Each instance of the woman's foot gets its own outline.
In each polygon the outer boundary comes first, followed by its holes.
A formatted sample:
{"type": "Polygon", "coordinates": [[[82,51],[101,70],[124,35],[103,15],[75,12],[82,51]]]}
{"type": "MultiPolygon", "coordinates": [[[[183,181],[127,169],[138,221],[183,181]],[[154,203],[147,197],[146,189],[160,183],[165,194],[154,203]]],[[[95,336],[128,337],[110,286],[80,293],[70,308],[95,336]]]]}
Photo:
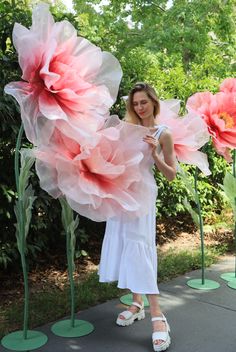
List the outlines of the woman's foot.
{"type": "Polygon", "coordinates": [[[169,325],[164,315],[162,314],[161,316],[157,316],[152,318],[153,330],[152,338],[154,351],[165,351],[169,346],[171,342],[170,335],[169,336],[170,329],[169,325]]]}
{"type": "Polygon", "coordinates": [[[117,325],[122,326],[127,326],[133,324],[134,321],[136,320],[140,320],[145,318],[144,304],[142,303],[140,304],[136,302],[132,302],[131,306],[126,310],[120,313],[116,321],[117,325]]]}

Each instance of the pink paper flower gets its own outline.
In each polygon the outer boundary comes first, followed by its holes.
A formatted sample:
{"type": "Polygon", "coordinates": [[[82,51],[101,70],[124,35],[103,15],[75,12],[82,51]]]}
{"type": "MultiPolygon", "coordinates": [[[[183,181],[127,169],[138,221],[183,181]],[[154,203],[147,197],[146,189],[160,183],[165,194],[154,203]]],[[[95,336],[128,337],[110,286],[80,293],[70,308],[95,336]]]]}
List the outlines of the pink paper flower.
{"type": "Polygon", "coordinates": [[[18,53],[20,66],[22,70],[22,81],[9,83],[5,88],[6,93],[13,95],[20,105],[22,119],[28,139],[35,144],[47,142],[59,120],[65,121],[80,132],[91,128],[95,131],[100,128],[103,121],[108,114],[108,110],[115,101],[122,73],[119,62],[109,53],[105,52],[82,37],[78,37],[75,29],[67,20],[55,23],[49,9],[49,5],[41,3],[34,8],[32,18],[32,25],[29,30],[20,24],[16,23],[13,32],[13,43],[18,53]]]}
{"type": "Polygon", "coordinates": [[[234,93],[228,93],[220,92],[214,95],[209,92],[203,92],[201,93],[197,93],[190,97],[187,102],[187,107],[189,111],[192,111],[201,116],[207,124],[209,133],[212,137],[213,144],[218,154],[222,155],[229,163],[232,160],[229,152],[230,148],[236,148],[236,98],[234,93]]]}
{"type": "Polygon", "coordinates": [[[36,157],[36,170],[40,180],[41,187],[54,197],[65,196],[69,205],[80,214],[96,221],[103,221],[115,216],[134,217],[142,215],[150,209],[150,202],[154,202],[155,188],[155,183],[148,163],[151,157],[150,149],[142,140],[143,136],[147,133],[147,129],[122,122],[116,121],[116,127],[106,128],[94,134],[97,141],[96,146],[90,145],[84,147],[55,128],[48,146],[42,146],[33,150],[36,157]]]}
{"type": "Polygon", "coordinates": [[[236,92],[236,78],[228,78],[226,79],[222,82],[220,86],[220,90],[221,92],[230,93],[236,92]]]}
{"type": "Polygon", "coordinates": [[[200,117],[195,114],[190,113],[182,117],[178,117],[179,105],[179,101],[175,100],[168,100],[166,101],[161,101],[160,114],[158,119],[160,124],[165,125],[169,128],[172,134],[175,152],[177,160],[187,164],[196,165],[201,171],[207,175],[211,173],[209,169],[209,163],[208,165],[207,155],[199,151],[200,148],[207,143],[209,139],[209,135],[206,124],[200,117]]]}

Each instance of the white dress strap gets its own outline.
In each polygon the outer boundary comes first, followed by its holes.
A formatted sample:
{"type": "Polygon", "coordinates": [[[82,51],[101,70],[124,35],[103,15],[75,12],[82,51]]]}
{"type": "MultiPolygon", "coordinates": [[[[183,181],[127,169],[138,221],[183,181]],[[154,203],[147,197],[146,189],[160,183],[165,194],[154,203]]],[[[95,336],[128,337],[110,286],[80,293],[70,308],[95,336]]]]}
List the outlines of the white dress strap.
{"type": "Polygon", "coordinates": [[[159,140],[160,137],[164,130],[168,129],[168,126],[164,125],[159,125],[157,129],[154,134],[154,138],[155,137],[159,140]]]}

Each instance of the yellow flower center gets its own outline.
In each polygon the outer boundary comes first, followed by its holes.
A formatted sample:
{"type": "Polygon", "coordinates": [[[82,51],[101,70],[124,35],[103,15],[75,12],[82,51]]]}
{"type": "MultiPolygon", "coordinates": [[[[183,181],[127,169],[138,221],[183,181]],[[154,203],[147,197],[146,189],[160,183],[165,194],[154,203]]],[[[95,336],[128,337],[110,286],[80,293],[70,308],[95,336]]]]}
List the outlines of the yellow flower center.
{"type": "Polygon", "coordinates": [[[234,127],[234,121],[233,117],[226,112],[222,112],[219,114],[219,118],[223,120],[224,120],[225,124],[225,127],[230,129],[230,128],[234,127]]]}

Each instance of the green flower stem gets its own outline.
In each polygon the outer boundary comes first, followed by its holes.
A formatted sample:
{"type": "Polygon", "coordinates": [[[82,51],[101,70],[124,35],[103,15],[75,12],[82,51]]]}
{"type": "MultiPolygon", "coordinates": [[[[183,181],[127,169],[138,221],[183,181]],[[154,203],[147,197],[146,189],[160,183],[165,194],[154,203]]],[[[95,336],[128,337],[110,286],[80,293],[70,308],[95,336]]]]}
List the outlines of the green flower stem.
{"type": "MultiPolygon", "coordinates": [[[[236,222],[235,220],[234,227],[234,238],[235,252],[235,279],[236,277],[236,222]]],[[[235,203],[235,209],[236,207],[236,198],[234,199],[235,203]]]]}
{"type": "Polygon", "coordinates": [[[75,231],[79,224],[79,219],[77,215],[74,220],[73,211],[65,199],[61,197],[59,199],[62,209],[61,217],[63,226],[66,234],[66,242],[67,262],[69,279],[70,285],[71,307],[71,318],[70,322],[71,328],[75,328],[75,285],[73,275],[75,268],[74,260],[76,239],[75,231]]]}
{"type": "Polygon", "coordinates": [[[205,283],[205,267],[204,242],[204,238],[203,221],[201,211],[201,207],[199,197],[197,184],[198,178],[198,169],[196,166],[195,170],[194,181],[195,194],[198,212],[199,222],[200,231],[201,243],[201,249],[202,259],[201,257],[202,264],[201,262],[202,270],[202,285],[206,284],[205,283]]]}
{"type": "MultiPolygon", "coordinates": [[[[236,177],[236,149],[234,149],[233,152],[233,175],[235,179],[236,177]]],[[[235,219],[234,228],[234,237],[235,253],[235,279],[236,277],[236,221],[235,219]]],[[[235,204],[235,210],[236,208],[236,196],[234,200],[235,204]]],[[[235,215],[236,217],[236,214],[235,215]]]]}
{"type": "Polygon", "coordinates": [[[236,149],[234,149],[233,152],[233,175],[236,179],[236,149]]]}
{"type": "Polygon", "coordinates": [[[71,327],[74,327],[75,325],[75,299],[74,284],[73,271],[74,263],[74,259],[72,253],[73,253],[73,249],[70,247],[72,246],[71,235],[69,231],[66,234],[67,241],[66,239],[67,245],[67,257],[68,269],[70,285],[71,304],[71,327]]]}
{"type": "Polygon", "coordinates": [[[28,278],[28,273],[26,268],[25,251],[25,243],[24,245],[22,240],[22,246],[20,256],[21,254],[21,260],[23,272],[24,286],[24,313],[23,332],[23,338],[26,339],[27,339],[28,324],[29,308],[29,297],[28,278]]]}
{"type": "Polygon", "coordinates": [[[19,244],[18,249],[20,253],[22,268],[23,272],[24,286],[24,311],[23,334],[23,338],[27,340],[28,322],[28,317],[29,309],[28,305],[29,299],[28,276],[26,265],[25,254],[25,226],[24,215],[23,202],[19,193],[19,182],[20,168],[19,164],[20,154],[20,149],[22,137],[24,130],[22,123],[19,131],[16,144],[14,163],[15,169],[15,179],[19,205],[20,211],[19,237],[19,244]]]}

